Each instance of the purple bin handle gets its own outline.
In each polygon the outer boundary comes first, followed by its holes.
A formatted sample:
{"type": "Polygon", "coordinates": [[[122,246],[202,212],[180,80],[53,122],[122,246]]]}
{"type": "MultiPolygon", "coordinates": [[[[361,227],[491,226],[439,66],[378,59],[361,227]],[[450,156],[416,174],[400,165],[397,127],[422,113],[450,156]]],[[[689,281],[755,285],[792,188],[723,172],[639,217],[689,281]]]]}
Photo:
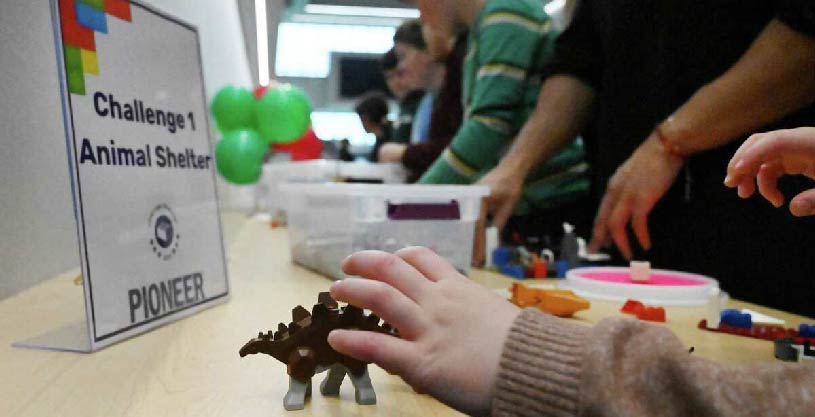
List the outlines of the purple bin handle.
{"type": "Polygon", "coordinates": [[[458,201],[452,200],[448,203],[411,203],[399,204],[387,203],[387,215],[390,220],[460,220],[461,216],[458,201]]]}

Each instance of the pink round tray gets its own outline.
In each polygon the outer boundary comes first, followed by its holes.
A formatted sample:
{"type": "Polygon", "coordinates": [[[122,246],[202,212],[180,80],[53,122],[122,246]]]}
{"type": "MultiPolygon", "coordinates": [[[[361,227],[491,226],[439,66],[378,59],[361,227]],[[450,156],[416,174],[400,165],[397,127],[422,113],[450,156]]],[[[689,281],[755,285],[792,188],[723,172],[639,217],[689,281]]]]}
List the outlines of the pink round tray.
{"type": "Polygon", "coordinates": [[[649,304],[662,305],[701,305],[706,303],[713,294],[718,294],[719,283],[715,279],[701,275],[667,270],[652,270],[651,279],[647,282],[635,282],[631,280],[629,268],[625,267],[591,267],[573,269],[567,273],[566,282],[560,287],[567,287],[584,297],[607,300],[622,301],[633,299],[649,304]]]}

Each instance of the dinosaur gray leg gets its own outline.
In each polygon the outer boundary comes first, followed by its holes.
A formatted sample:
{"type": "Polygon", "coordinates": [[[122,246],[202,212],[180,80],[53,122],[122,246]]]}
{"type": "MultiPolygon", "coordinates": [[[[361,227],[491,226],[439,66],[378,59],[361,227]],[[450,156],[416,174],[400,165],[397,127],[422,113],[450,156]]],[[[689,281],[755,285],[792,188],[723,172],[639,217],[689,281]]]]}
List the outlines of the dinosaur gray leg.
{"type": "Polygon", "coordinates": [[[376,404],[376,395],[371,382],[367,367],[365,367],[364,372],[357,376],[350,373],[348,374],[355,388],[355,398],[357,403],[363,405],[369,405],[376,404]]]}
{"type": "Polygon", "coordinates": [[[329,369],[326,377],[322,382],[320,386],[320,392],[324,395],[337,396],[339,395],[340,387],[345,376],[346,372],[345,367],[339,364],[334,364],[329,369]]]}
{"type": "Polygon", "coordinates": [[[290,377],[289,384],[289,389],[284,399],[284,407],[287,411],[300,410],[304,408],[305,403],[305,399],[311,392],[311,382],[303,383],[295,379],[290,377]]]}

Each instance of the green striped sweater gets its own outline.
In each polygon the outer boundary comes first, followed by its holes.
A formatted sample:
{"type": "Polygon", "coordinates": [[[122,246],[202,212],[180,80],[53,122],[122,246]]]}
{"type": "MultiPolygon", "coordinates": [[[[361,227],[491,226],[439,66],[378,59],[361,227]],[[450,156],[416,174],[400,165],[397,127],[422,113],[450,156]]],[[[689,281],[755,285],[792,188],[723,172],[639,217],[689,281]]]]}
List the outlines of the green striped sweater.
{"type": "MultiPolygon", "coordinates": [[[[539,0],[488,0],[470,31],[468,49],[463,68],[463,98],[465,109],[464,122],[449,146],[430,168],[421,179],[421,183],[440,184],[468,184],[474,182],[495,167],[535,107],[542,82],[539,75],[552,52],[557,34],[552,25],[552,20],[544,13],[539,0]]],[[[515,210],[517,215],[529,212],[530,206],[541,209],[553,208],[573,201],[588,192],[589,184],[583,144],[578,138],[565,149],[534,171],[527,179],[522,198],[515,210]]]]}

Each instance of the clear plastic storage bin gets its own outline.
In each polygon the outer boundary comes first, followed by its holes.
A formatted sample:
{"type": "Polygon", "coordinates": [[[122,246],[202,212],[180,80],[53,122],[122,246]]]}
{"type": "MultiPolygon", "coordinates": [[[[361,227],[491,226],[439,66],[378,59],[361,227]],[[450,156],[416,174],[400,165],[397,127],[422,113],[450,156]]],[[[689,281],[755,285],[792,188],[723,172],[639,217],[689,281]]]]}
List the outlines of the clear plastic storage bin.
{"type": "Polygon", "coordinates": [[[374,249],[392,252],[408,246],[426,246],[445,258],[464,274],[469,272],[472,256],[474,228],[480,210],[482,198],[488,195],[489,188],[481,186],[385,185],[357,184],[310,184],[284,183],[279,187],[286,196],[290,247],[293,261],[335,279],[345,278],[339,266],[343,259],[356,251],[374,249]]]}
{"type": "Polygon", "coordinates": [[[262,210],[272,212],[285,209],[284,197],[280,191],[280,184],[285,182],[308,183],[349,182],[396,184],[405,183],[407,176],[407,172],[401,164],[377,164],[362,162],[347,162],[331,160],[312,160],[310,161],[282,162],[266,164],[263,168],[263,173],[256,190],[256,207],[262,210]]]}

